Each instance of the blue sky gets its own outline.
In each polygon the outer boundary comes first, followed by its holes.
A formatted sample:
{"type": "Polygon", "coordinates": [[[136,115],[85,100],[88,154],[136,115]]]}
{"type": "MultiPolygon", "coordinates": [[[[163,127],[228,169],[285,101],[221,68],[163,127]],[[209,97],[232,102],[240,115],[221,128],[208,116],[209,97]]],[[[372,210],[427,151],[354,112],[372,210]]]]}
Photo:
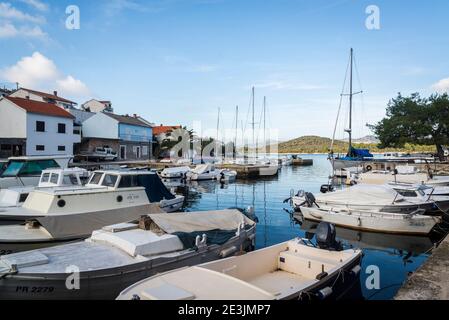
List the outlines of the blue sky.
{"type": "MultiPolygon", "coordinates": [[[[448,22],[449,2],[442,0],[429,1],[407,0],[384,1],[304,0],[167,0],[151,1],[123,0],[71,1],[29,0],[0,0],[0,84],[18,81],[24,85],[39,89],[58,92],[81,103],[91,97],[112,100],[116,113],[137,113],[155,123],[192,125],[193,121],[201,121],[203,128],[215,128],[218,106],[222,111],[222,126],[232,127],[235,106],[240,105],[242,119],[246,119],[251,86],[256,86],[256,104],[259,117],[263,96],[268,98],[268,126],[279,130],[279,138],[285,139],[310,134],[331,137],[350,48],[354,47],[363,91],[363,104],[361,97],[355,98],[355,136],[361,136],[370,133],[363,124],[376,122],[384,115],[387,102],[399,92],[406,94],[417,92],[428,95],[437,90],[443,92],[449,90],[449,47],[448,22]],[[66,7],[73,4],[81,9],[81,30],[65,29],[66,7]],[[367,30],[365,8],[372,3],[380,8],[380,30],[367,30]]],[[[340,127],[337,137],[344,137],[340,127]]]]}

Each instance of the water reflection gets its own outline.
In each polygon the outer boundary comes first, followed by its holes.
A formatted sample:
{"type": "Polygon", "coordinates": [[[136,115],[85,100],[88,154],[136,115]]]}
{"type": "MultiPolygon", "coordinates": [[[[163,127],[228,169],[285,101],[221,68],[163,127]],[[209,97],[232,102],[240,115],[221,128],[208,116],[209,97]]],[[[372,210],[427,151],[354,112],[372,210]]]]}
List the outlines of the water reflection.
{"type": "MultiPolygon", "coordinates": [[[[184,183],[180,181],[170,183],[186,196],[186,211],[195,211],[224,209],[233,207],[244,208],[252,205],[255,209],[255,213],[259,220],[256,237],[256,248],[261,248],[272,245],[298,237],[312,237],[317,223],[306,222],[298,223],[297,219],[292,219],[289,205],[282,202],[289,197],[291,190],[297,191],[301,189],[313,192],[319,192],[320,186],[328,182],[331,169],[325,155],[304,156],[314,159],[314,167],[283,167],[281,171],[277,177],[252,180],[238,180],[234,183],[224,185],[211,181],[184,183]]],[[[391,299],[395,294],[409,273],[414,272],[427,259],[429,250],[448,232],[445,228],[428,237],[388,235],[337,228],[337,235],[345,245],[362,248],[364,253],[360,283],[355,288],[354,298],[363,297],[369,299],[391,299]],[[378,266],[380,270],[380,289],[371,290],[366,287],[365,282],[368,276],[365,271],[367,267],[372,265],[378,266]]]]}

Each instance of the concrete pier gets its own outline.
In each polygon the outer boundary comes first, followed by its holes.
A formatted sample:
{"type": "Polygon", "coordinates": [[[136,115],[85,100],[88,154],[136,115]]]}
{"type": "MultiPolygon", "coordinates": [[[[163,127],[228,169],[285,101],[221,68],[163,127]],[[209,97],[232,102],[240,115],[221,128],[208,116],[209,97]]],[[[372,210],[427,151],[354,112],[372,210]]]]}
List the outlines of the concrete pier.
{"type": "Polygon", "coordinates": [[[449,236],[447,236],[436,249],[434,249],[430,257],[417,271],[413,273],[398,292],[394,299],[397,300],[449,300],[449,236]]]}

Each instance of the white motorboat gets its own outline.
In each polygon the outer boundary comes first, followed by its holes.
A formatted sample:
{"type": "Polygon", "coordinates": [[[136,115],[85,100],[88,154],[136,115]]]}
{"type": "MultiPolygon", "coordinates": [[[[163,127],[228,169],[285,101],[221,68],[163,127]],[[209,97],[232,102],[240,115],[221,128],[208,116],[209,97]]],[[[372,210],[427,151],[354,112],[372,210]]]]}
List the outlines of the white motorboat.
{"type": "Polygon", "coordinates": [[[187,173],[191,171],[190,167],[186,166],[182,166],[184,167],[177,167],[165,168],[160,174],[161,177],[165,179],[172,179],[185,178],[187,173]]]}
{"type": "Polygon", "coordinates": [[[5,189],[0,189],[0,208],[13,207],[20,207],[26,200],[30,192],[34,190],[49,188],[82,186],[82,179],[88,178],[88,170],[77,168],[67,168],[65,169],[51,169],[42,171],[42,173],[37,187],[30,186],[26,187],[13,187],[5,189]]]}
{"type": "Polygon", "coordinates": [[[223,169],[220,173],[220,179],[219,177],[220,182],[224,183],[228,182],[232,182],[236,180],[237,176],[237,171],[227,169],[223,169]]]}
{"type": "Polygon", "coordinates": [[[39,300],[58,299],[114,299],[122,290],[136,282],[155,274],[182,267],[191,266],[242,253],[253,249],[256,229],[256,224],[237,210],[165,214],[153,214],[143,217],[138,221],[109,226],[93,232],[91,238],[82,242],[67,244],[4,256],[0,257],[0,299],[35,299],[39,300]],[[73,272],[77,273],[79,281],[78,290],[71,290],[67,285],[68,276],[73,272]],[[52,288],[35,291],[30,288],[52,288]]]}
{"type": "Polygon", "coordinates": [[[354,174],[350,178],[358,184],[378,184],[394,183],[419,184],[424,184],[430,186],[449,186],[449,176],[432,176],[428,173],[418,172],[415,167],[411,166],[396,166],[396,173],[391,171],[383,171],[377,170],[354,174]]]}
{"type": "MultiPolygon", "coordinates": [[[[317,195],[315,200],[319,207],[326,210],[333,209],[345,209],[380,212],[397,213],[401,213],[406,214],[414,212],[419,209],[423,209],[427,214],[434,213],[442,213],[435,204],[434,201],[424,194],[416,192],[413,195],[408,193],[400,193],[387,185],[357,185],[344,189],[317,195]]],[[[306,197],[307,193],[301,191],[291,198],[294,209],[299,210],[307,200],[306,197]]]]}
{"type": "Polygon", "coordinates": [[[362,254],[361,250],[330,251],[305,244],[301,238],[289,241],[242,255],[199,265],[167,272],[138,282],[121,292],[117,299],[122,300],[294,300],[302,300],[334,298],[341,288],[348,286],[358,278],[362,254]]]}
{"type": "Polygon", "coordinates": [[[281,166],[291,166],[293,164],[293,160],[292,156],[284,156],[279,159],[281,166]]]}
{"type": "Polygon", "coordinates": [[[67,168],[69,163],[73,157],[65,155],[59,156],[33,156],[13,157],[9,158],[6,167],[0,176],[0,189],[23,186],[37,186],[39,182],[42,171],[51,168],[67,168]]]}
{"type": "Polygon", "coordinates": [[[189,172],[186,175],[187,180],[197,181],[206,180],[219,180],[220,178],[221,170],[216,169],[214,165],[209,163],[205,164],[202,164],[197,166],[189,172]]]}
{"type": "Polygon", "coordinates": [[[379,212],[345,209],[341,208],[335,209],[322,209],[315,206],[309,207],[306,205],[300,208],[305,219],[315,221],[322,221],[349,228],[360,230],[387,233],[422,235],[428,235],[436,224],[440,223],[441,219],[437,217],[422,215],[423,211],[417,211],[416,214],[400,214],[384,212],[379,212]]]}
{"type": "Polygon", "coordinates": [[[129,171],[95,171],[86,186],[48,188],[31,191],[22,206],[0,209],[0,220],[9,225],[0,226],[0,245],[14,247],[13,243],[47,243],[84,238],[90,235],[92,231],[107,225],[132,220],[149,213],[175,211],[183,206],[184,196],[175,196],[164,186],[157,174],[149,172],[129,171]]]}
{"type": "Polygon", "coordinates": [[[115,161],[118,157],[117,152],[112,149],[113,148],[105,147],[96,147],[94,151],[80,154],[80,156],[87,159],[87,160],[96,161],[115,161]]]}
{"type": "Polygon", "coordinates": [[[412,197],[418,197],[430,200],[434,202],[436,207],[441,211],[445,213],[449,211],[449,186],[436,186],[405,184],[391,183],[387,185],[403,196],[412,197]]]}

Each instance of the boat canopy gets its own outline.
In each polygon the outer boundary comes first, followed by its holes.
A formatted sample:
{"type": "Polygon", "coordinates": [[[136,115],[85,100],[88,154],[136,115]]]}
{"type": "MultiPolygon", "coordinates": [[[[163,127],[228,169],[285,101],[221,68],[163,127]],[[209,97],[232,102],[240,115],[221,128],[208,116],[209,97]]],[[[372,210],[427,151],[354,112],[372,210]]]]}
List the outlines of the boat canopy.
{"type": "Polygon", "coordinates": [[[171,200],[175,198],[175,195],[171,193],[163,183],[157,174],[147,174],[143,175],[139,175],[137,179],[138,179],[139,185],[145,188],[146,193],[151,203],[159,202],[162,200],[171,200]]]}
{"type": "Polygon", "coordinates": [[[375,157],[370,153],[369,149],[359,149],[352,147],[350,151],[347,156],[347,157],[352,158],[362,159],[367,158],[371,158],[375,157]]]}

